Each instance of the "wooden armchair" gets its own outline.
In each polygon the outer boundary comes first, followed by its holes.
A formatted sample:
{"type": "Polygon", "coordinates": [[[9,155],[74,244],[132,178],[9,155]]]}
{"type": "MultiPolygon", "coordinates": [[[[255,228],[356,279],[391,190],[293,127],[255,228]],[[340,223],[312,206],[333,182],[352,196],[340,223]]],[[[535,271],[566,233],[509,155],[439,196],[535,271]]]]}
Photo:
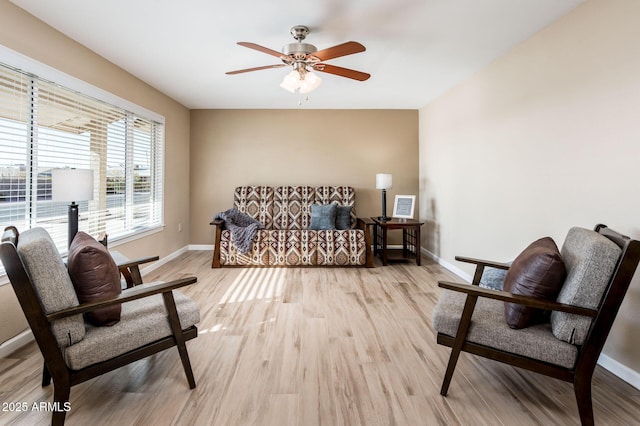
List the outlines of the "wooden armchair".
{"type": "Polygon", "coordinates": [[[49,385],[52,377],[54,384],[54,410],[52,414],[52,425],[63,425],[69,407],[70,387],[171,347],[177,346],[190,389],[196,387],[185,342],[198,336],[195,324],[199,321],[199,309],[195,303],[175,289],[197,282],[195,277],[184,278],[166,283],[160,282],[144,284],[123,291],[120,295],[99,301],[80,304],[66,269],[49,234],[43,228],[34,228],[19,234],[15,227],[7,227],[3,235],[0,247],[0,257],[44,359],[45,367],[43,386],[49,385]],[[97,309],[118,304],[122,305],[120,321],[113,326],[101,327],[86,323],[83,314],[97,309]]]}
{"type": "Polygon", "coordinates": [[[433,324],[437,332],[437,343],[452,347],[440,394],[446,396],[461,351],[491,359],[572,383],[582,425],[594,425],[591,392],[591,380],[599,356],[640,259],[640,242],[620,234],[600,224],[593,231],[577,228],[570,229],[561,251],[567,270],[566,279],[556,301],[536,298],[478,287],[485,266],[509,270],[509,264],[466,258],[455,259],[477,265],[472,285],[447,282],[437,283],[444,290],[434,311],[433,324]],[[510,329],[505,320],[504,301],[552,312],[550,321],[521,329],[510,329]],[[603,272],[601,260],[608,256],[613,259],[609,272],[603,272]],[[571,295],[573,302],[567,304],[567,295],[571,295]]]}

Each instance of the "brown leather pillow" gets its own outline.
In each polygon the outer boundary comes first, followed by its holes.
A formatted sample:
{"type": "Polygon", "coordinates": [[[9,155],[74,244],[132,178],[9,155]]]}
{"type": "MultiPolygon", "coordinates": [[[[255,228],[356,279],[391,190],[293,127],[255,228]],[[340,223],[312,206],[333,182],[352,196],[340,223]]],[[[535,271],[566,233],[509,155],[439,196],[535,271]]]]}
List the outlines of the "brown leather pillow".
{"type": "MultiPolygon", "coordinates": [[[[67,260],[69,274],[73,283],[78,299],[81,303],[101,300],[118,295],[122,292],[119,270],[112,257],[103,245],[84,232],[78,232],[72,242],[67,260]]],[[[86,314],[86,318],[92,323],[99,326],[104,325],[110,326],[115,324],[120,320],[121,310],[120,304],[94,310],[86,314]]]]}
{"type": "MultiPolygon", "coordinates": [[[[555,242],[549,237],[544,237],[530,244],[513,262],[504,279],[503,290],[513,294],[530,296],[544,299],[555,300],[566,278],[566,269],[555,242]]],[[[544,314],[543,310],[505,302],[505,319],[511,328],[524,328],[542,321],[544,314]]]]}

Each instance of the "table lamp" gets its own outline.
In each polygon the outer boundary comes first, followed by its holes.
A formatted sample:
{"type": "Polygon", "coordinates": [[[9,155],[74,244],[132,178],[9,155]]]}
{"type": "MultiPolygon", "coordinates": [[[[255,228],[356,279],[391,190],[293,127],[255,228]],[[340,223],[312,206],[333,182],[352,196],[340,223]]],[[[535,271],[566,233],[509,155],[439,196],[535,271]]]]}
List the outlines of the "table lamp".
{"type": "Polygon", "coordinates": [[[379,220],[386,221],[392,219],[386,215],[386,190],[392,188],[392,174],[380,173],[376,175],[376,189],[382,189],[382,215],[378,217],[379,220]]]}
{"type": "Polygon", "coordinates": [[[78,230],[78,206],[77,201],[88,201],[93,199],[93,171],[88,169],[74,169],[67,168],[63,169],[52,169],[52,200],[60,202],[71,202],[68,207],[68,245],[70,245],[78,230]]]}

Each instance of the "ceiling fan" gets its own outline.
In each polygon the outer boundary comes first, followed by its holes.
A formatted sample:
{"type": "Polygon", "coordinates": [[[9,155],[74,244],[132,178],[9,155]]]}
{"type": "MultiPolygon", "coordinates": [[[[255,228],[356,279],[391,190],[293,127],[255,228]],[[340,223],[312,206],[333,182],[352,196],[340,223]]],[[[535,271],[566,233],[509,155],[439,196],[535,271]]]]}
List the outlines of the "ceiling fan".
{"type": "Polygon", "coordinates": [[[293,66],[293,71],[285,77],[280,86],[293,93],[297,88],[302,93],[307,93],[317,88],[321,84],[321,79],[310,71],[314,70],[360,81],[364,81],[370,78],[370,74],[324,63],[328,60],[365,51],[365,47],[357,42],[351,41],[318,51],[314,45],[302,42],[310,32],[307,26],[298,25],[291,28],[291,34],[297,42],[283,46],[282,53],[253,43],[245,42],[240,42],[236,44],[274,56],[280,59],[284,63],[225,72],[230,75],[267,69],[293,66]]]}

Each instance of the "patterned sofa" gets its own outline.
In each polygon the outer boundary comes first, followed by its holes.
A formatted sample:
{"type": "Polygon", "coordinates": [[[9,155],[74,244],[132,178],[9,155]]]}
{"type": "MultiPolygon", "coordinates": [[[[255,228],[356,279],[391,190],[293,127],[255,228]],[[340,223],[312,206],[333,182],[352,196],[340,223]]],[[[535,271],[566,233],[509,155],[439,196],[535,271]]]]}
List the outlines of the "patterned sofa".
{"type": "Polygon", "coordinates": [[[226,266],[373,266],[370,232],[364,221],[356,217],[354,205],[355,193],[352,187],[344,186],[280,186],[276,187],[262,186],[243,186],[235,189],[233,207],[264,224],[265,228],[258,231],[253,240],[251,250],[247,253],[241,253],[233,243],[230,231],[225,229],[223,220],[215,220],[210,223],[216,227],[212,268],[226,266]],[[351,228],[343,230],[309,230],[312,204],[329,204],[334,202],[343,206],[351,206],[351,228]]]}

